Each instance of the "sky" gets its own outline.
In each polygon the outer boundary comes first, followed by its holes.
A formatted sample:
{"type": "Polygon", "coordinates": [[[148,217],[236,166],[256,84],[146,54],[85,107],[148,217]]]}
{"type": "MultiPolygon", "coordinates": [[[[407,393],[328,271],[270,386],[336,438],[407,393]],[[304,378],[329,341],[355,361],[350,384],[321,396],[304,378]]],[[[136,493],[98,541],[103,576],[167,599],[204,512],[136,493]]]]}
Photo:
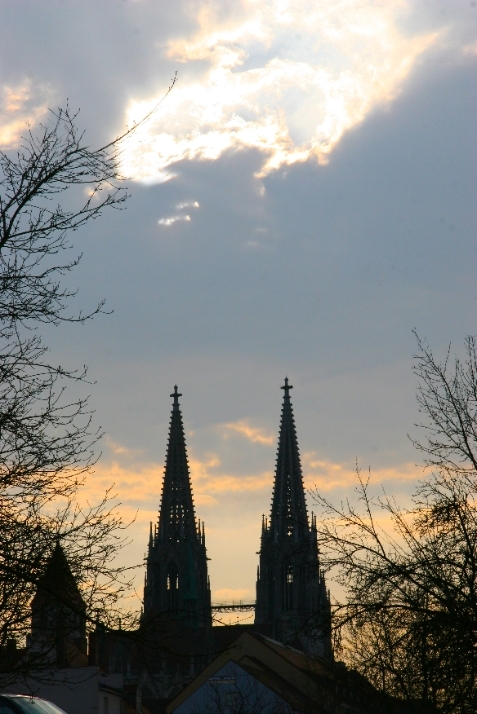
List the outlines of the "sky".
{"type": "MultiPolygon", "coordinates": [[[[466,0],[204,0],[159,3],[152,0],[0,0],[0,148],[14,150],[25,127],[47,119],[48,109],[70,103],[91,147],[106,143],[161,104],[124,144],[120,165],[131,195],[125,211],[107,213],[75,236],[75,245],[84,255],[71,283],[79,287],[78,306],[89,307],[104,297],[111,312],[80,328],[65,326],[46,336],[59,364],[89,365],[96,421],[105,431],[101,459],[84,492],[92,501],[113,482],[125,519],[135,518],[124,562],[141,563],[150,522],[157,519],[173,386],[179,385],[197,514],[205,523],[213,601],[253,600],[262,513],[269,512],[284,376],[290,379],[309,508],[314,511],[313,488],[337,503],[353,495],[355,462],[370,472],[374,483],[405,503],[423,469],[408,437],[417,433],[416,379],[412,371],[415,329],[442,358],[448,347],[461,354],[465,335],[477,334],[476,219],[477,2],[466,0]]],[[[143,570],[138,570],[138,604],[143,570]]]]}

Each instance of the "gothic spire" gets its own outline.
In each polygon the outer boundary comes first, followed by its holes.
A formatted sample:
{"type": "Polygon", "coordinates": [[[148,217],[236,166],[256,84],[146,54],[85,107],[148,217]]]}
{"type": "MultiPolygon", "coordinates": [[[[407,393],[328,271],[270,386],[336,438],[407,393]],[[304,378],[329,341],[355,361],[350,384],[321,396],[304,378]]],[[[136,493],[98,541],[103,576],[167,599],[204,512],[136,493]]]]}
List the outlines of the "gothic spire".
{"type": "Polygon", "coordinates": [[[279,434],[275,479],[270,520],[262,516],[262,529],[260,547],[260,563],[257,575],[257,594],[255,616],[255,623],[259,625],[266,624],[271,627],[273,639],[290,644],[311,654],[325,657],[333,661],[330,627],[331,609],[324,578],[320,570],[316,524],[313,516],[311,528],[308,521],[297,437],[290,395],[291,386],[285,377],[284,393],[279,434]]]}
{"type": "Polygon", "coordinates": [[[290,391],[293,387],[288,382],[287,376],[283,387],[284,392],[277,455],[275,481],[272,502],[270,525],[270,531],[274,541],[280,540],[285,537],[292,536],[297,540],[308,532],[308,521],[297,437],[290,395],[290,391]]]}
{"type": "Polygon", "coordinates": [[[187,538],[197,538],[193,500],[183,425],[179,402],[180,395],[176,385],[172,395],[173,401],[162,495],[158,535],[158,541],[163,542],[180,542],[187,538]]]}

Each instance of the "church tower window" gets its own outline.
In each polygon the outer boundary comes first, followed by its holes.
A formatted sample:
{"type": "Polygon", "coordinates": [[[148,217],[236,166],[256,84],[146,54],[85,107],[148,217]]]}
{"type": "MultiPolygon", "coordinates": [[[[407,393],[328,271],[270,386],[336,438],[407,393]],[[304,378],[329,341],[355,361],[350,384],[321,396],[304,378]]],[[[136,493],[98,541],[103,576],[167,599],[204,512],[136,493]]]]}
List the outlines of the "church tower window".
{"type": "Polygon", "coordinates": [[[170,563],[167,574],[166,583],[168,606],[168,611],[176,612],[179,608],[179,577],[177,567],[174,563],[170,563]]]}
{"type": "Polygon", "coordinates": [[[284,567],[284,587],[283,610],[293,610],[293,566],[290,564],[285,564],[284,567]]]}

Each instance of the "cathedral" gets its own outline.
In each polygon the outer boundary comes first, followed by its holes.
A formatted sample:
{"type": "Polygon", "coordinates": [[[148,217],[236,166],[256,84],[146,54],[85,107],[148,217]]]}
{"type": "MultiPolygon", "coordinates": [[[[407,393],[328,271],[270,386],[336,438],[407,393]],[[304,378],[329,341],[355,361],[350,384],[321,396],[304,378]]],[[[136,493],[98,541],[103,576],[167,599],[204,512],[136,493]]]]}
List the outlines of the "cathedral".
{"type": "Polygon", "coordinates": [[[270,514],[257,524],[260,544],[255,603],[243,606],[254,609],[254,624],[215,625],[214,613],[229,606],[212,604],[204,524],[196,517],[178,389],[174,389],[161,500],[157,523],[150,526],[142,609],[138,628],[113,630],[97,625],[87,638],[87,609],[61,545],[58,540],[31,604],[31,631],[25,650],[3,653],[8,657],[46,668],[47,681],[36,678],[26,693],[39,692],[75,714],[113,714],[126,711],[135,714],[324,714],[345,711],[356,714],[408,714],[408,710],[390,696],[378,692],[363,676],[334,659],[331,634],[331,604],[319,558],[316,519],[308,516],[295,421],[290,393],[293,388],[285,377],[270,514]],[[91,706],[85,707],[86,695],[91,706]]]}
{"type": "MultiPolygon", "coordinates": [[[[285,378],[275,475],[270,517],[262,519],[261,530],[260,562],[257,570],[255,627],[281,642],[295,645],[307,653],[332,659],[330,627],[331,608],[323,574],[320,570],[316,523],[308,518],[297,437],[290,394],[292,387],[285,378]]],[[[204,527],[196,520],[178,390],[174,387],[173,401],[159,519],[157,526],[150,531],[144,592],[143,622],[151,621],[162,613],[181,620],[193,629],[208,628],[213,623],[204,527]]]]}
{"type": "MultiPolygon", "coordinates": [[[[285,378],[276,464],[270,516],[262,518],[259,563],[257,570],[255,620],[253,625],[241,626],[294,647],[312,656],[319,656],[331,662],[333,658],[331,639],[331,611],[329,595],[319,561],[316,521],[308,517],[297,436],[290,393],[292,386],[285,378]]],[[[183,624],[189,634],[191,651],[197,647],[213,652],[219,650],[237,635],[237,626],[213,627],[213,619],[204,526],[195,514],[182,417],[179,401],[181,395],[174,389],[161,502],[158,523],[150,529],[145,580],[142,625],[146,628],[165,620],[183,624]]]]}
{"type": "MultiPolygon", "coordinates": [[[[65,665],[65,652],[74,652],[76,659],[87,656],[89,664],[97,666],[107,675],[122,674],[125,688],[137,693],[143,701],[165,701],[177,696],[219,653],[226,652],[232,643],[245,633],[272,643],[278,643],[331,666],[333,662],[330,598],[320,566],[316,522],[307,512],[297,435],[290,393],[292,386],[285,378],[275,473],[270,514],[256,525],[261,531],[254,624],[214,626],[214,608],[212,604],[204,526],[197,517],[195,512],[183,422],[178,389],[174,388],[161,501],[157,524],[150,527],[146,564],[143,604],[139,628],[130,632],[108,632],[99,625],[89,638],[89,648],[86,654],[86,623],[82,606],[73,608],[71,628],[75,643],[62,644],[56,633],[52,651],[60,664],[65,665]]],[[[80,597],[59,544],[48,567],[62,572],[59,587],[76,599],[80,597]]],[[[39,593],[32,603],[32,645],[42,642],[47,600],[39,586],[39,593]]]]}

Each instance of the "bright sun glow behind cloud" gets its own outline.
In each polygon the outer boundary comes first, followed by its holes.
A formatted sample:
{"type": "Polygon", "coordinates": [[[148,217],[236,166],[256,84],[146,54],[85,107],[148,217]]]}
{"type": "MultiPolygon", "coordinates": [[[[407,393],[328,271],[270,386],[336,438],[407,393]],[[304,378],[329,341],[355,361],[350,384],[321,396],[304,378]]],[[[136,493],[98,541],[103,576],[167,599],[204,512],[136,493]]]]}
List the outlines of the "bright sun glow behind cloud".
{"type": "MultiPolygon", "coordinates": [[[[407,8],[405,0],[388,0],[382,3],[343,0],[332,3],[326,0],[243,0],[225,17],[218,18],[218,10],[224,4],[205,4],[197,11],[198,30],[193,37],[173,40],[168,47],[168,56],[192,69],[206,65],[207,70],[193,80],[181,79],[151,118],[135,135],[125,153],[123,171],[139,180],[160,181],[169,178],[168,167],[184,159],[216,159],[225,151],[246,147],[260,149],[265,155],[260,175],[314,156],[319,162],[324,163],[345,132],[358,123],[377,105],[388,102],[397,96],[417,57],[434,43],[437,33],[408,37],[398,26],[407,8]]],[[[127,109],[127,124],[140,121],[159,99],[155,97],[147,101],[133,101],[127,109]]]]}

